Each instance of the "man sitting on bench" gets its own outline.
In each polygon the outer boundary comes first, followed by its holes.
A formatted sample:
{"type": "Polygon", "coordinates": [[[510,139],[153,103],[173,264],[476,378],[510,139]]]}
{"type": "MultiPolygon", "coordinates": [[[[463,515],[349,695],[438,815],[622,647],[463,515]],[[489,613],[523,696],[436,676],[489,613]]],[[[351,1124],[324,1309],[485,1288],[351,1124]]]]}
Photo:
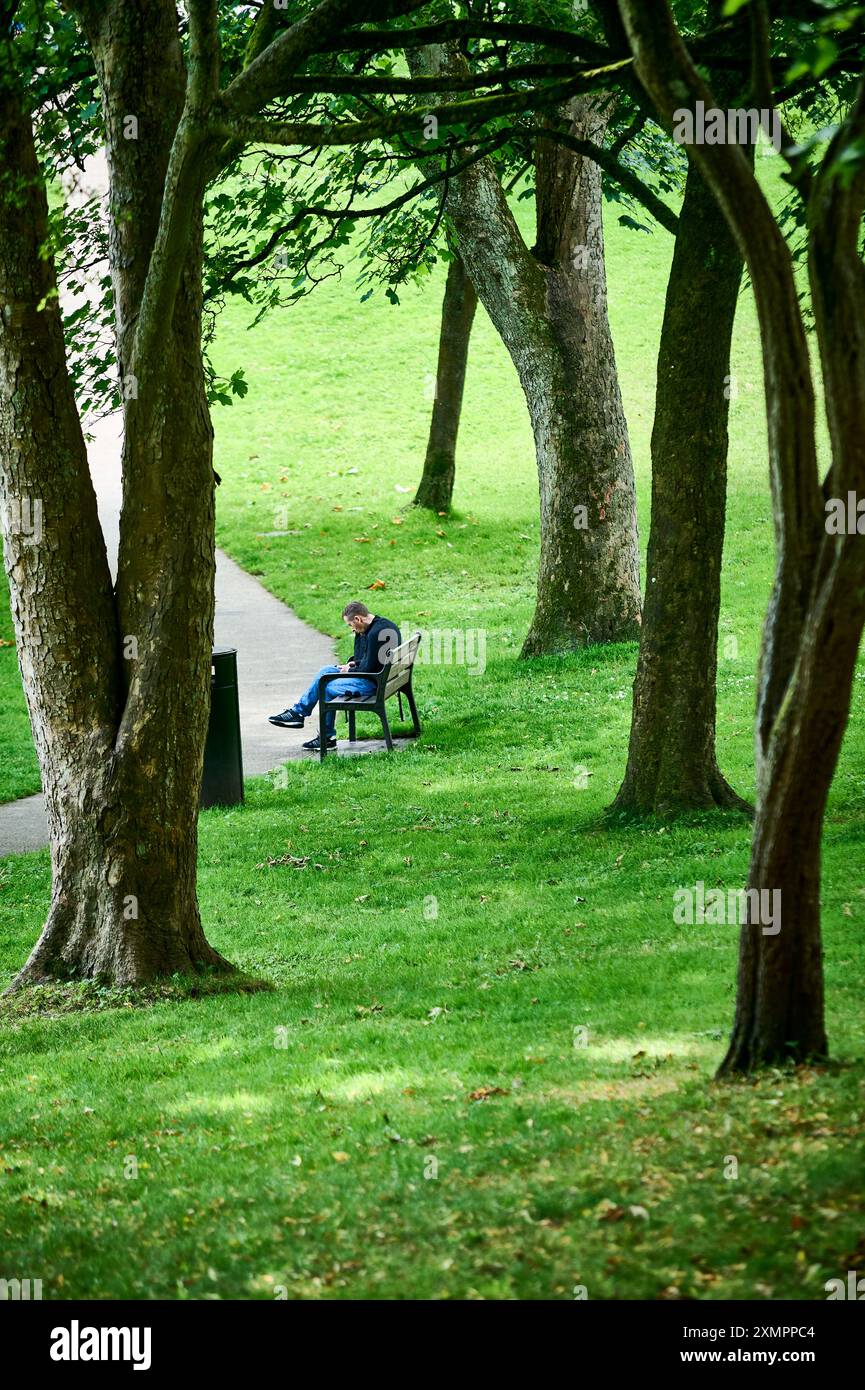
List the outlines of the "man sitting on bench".
{"type": "MultiPolygon", "coordinates": [[[[343,666],[325,666],[318,672],[308,689],[293,705],[280,714],[269,717],[269,722],[280,727],[298,729],[303,728],[305,719],[311,715],[319,700],[319,677],[332,673],[340,678],[327,683],[326,698],[367,698],[375,693],[376,683],[355,672],[373,675],[379,673],[390,660],[391,652],[401,644],[401,634],[396,624],[383,617],[371,613],[364,603],[352,600],[343,611],[343,619],[355,633],[353,659],[343,666]]],[[[335,750],[337,746],[335,734],[336,710],[326,710],[326,750],[335,750]]],[[[320,752],[320,734],[302,745],[307,749],[320,752]]]]}

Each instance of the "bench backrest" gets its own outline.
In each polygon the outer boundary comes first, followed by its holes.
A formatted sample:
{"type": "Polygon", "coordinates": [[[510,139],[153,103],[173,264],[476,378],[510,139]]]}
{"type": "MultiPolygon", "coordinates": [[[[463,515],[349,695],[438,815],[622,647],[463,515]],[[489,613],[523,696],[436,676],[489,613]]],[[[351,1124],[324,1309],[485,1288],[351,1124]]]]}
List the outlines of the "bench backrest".
{"type": "Polygon", "coordinates": [[[392,651],[384,692],[385,699],[407,686],[411,679],[412,669],[421,640],[421,632],[416,632],[407,640],[392,651]]]}

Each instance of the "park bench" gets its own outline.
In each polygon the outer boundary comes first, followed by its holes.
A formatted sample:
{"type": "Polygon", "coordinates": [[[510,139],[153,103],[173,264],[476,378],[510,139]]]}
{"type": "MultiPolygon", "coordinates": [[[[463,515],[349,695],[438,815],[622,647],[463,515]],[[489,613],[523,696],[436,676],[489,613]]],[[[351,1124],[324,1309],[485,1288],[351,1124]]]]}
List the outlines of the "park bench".
{"type": "MultiPolygon", "coordinates": [[[[402,698],[405,694],[412,719],[412,737],[417,737],[422,732],[412,685],[413,667],[421,639],[421,633],[417,632],[390,653],[390,659],[379,673],[353,671],[352,675],[360,676],[376,683],[376,691],[367,697],[347,699],[343,696],[326,699],[327,683],[339,678],[332,673],[320,677],[318,686],[319,720],[320,732],[325,729],[325,710],[345,711],[348,715],[349,741],[355,743],[356,715],[359,710],[368,710],[377,714],[381,722],[386,746],[390,752],[394,748],[385,703],[395,695],[398,699],[401,720],[403,716],[402,698]]],[[[322,732],[320,758],[322,762],[326,755],[326,741],[322,732]]]]}

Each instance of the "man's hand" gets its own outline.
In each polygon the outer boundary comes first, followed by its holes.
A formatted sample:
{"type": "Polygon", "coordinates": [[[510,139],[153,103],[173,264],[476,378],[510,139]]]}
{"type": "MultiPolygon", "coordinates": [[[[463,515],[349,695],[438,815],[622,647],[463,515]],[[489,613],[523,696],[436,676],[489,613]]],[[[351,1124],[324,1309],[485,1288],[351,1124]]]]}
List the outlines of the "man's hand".
{"type": "Polygon", "coordinates": [[[339,671],[344,674],[349,673],[354,667],[354,662],[350,662],[346,664],[339,667],[339,671]]]}

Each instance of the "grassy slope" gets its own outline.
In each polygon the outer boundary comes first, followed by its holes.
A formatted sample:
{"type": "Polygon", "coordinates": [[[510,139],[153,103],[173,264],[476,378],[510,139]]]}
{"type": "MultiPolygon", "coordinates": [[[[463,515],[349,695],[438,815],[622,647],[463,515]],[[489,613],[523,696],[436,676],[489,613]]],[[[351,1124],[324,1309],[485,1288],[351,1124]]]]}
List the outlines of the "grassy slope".
{"type": "MultiPolygon", "coordinates": [[[[824,894],[832,1070],[768,1076],[756,1086],[709,1086],[732,1012],[736,930],[672,925],[673,888],[696,882],[738,885],[747,865],[748,827],[718,814],[683,823],[601,827],[624,764],[634,649],[522,664],[515,659],[531,610],[538,519],[531,442],[510,364],[482,318],[473,344],[454,518],[444,524],[399,512],[416,479],[429,406],[422,396],[436,341],[438,292],[358,310],[350,286],[334,287],[247,339],[238,314],[225,323],[219,350],[226,369],[256,359],[250,398],[217,418],[221,543],[312,623],[336,632],[343,601],[380,577],[376,606],[402,623],[487,630],[487,676],[425,666],[417,679],[425,728],[420,744],[396,757],[290,766],[281,783],[253,782],[245,808],[202,816],[201,899],[210,938],[237,963],[277,984],[276,992],[13,1022],[1,1045],[6,1208],[0,1223],[9,1269],[44,1278],[49,1296],[269,1296],[281,1284],[294,1296],[570,1297],[581,1283],[592,1297],[823,1297],[823,1282],[861,1264],[862,964],[862,679],[827,821],[824,894]],[[262,539],[285,504],[293,537],[262,539]],[[309,860],[305,867],[265,865],[285,853],[309,860]],[[139,1178],[124,1179],[124,1156],[137,1156],[139,1178]],[[591,771],[586,790],[574,785],[579,766],[591,771]],[[481,1086],[506,1093],[469,1101],[481,1086]]],[[[752,790],[753,666],[772,565],[756,335],[746,300],[736,347],[731,493],[721,629],[739,648],[720,662],[719,756],[736,787],[752,790]]],[[[648,439],[666,238],[638,238],[610,229],[611,306],[647,528],[648,439]]],[[[47,855],[8,862],[0,902],[4,980],[23,957],[45,911],[47,855]]]]}

